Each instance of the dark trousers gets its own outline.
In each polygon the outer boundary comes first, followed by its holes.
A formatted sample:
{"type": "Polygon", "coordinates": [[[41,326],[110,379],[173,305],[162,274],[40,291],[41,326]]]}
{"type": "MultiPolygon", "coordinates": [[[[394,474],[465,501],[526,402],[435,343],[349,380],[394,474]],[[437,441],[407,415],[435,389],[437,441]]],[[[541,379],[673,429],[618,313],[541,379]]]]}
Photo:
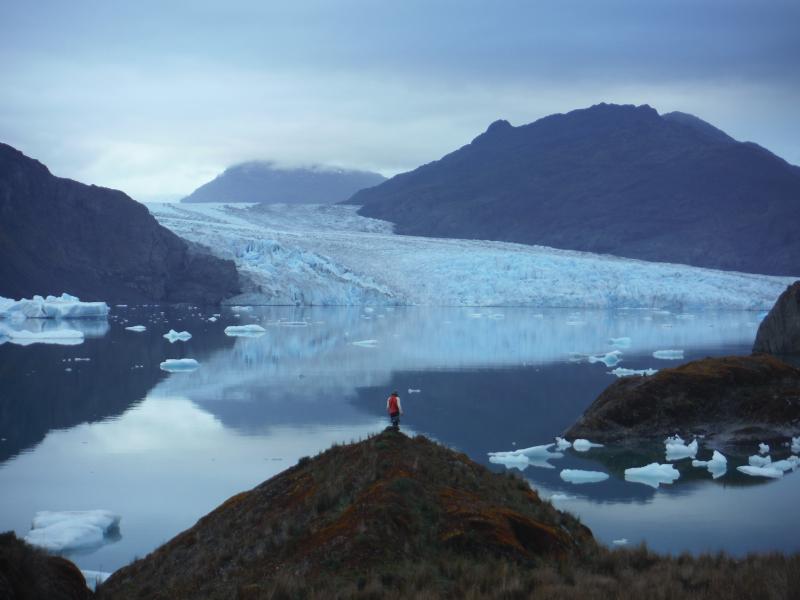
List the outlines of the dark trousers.
{"type": "Polygon", "coordinates": [[[391,413],[390,415],[391,425],[396,428],[399,428],[400,418],[400,414],[399,412],[397,413],[391,413]]]}

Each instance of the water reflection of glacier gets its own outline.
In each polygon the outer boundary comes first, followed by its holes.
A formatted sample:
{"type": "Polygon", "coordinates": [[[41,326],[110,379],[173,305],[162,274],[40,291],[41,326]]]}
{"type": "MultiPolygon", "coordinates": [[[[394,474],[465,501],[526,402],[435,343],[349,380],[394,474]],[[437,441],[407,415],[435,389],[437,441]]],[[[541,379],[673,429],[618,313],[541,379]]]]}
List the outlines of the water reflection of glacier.
{"type": "MultiPolygon", "coordinates": [[[[311,405],[335,399],[353,398],[358,388],[385,386],[396,372],[409,371],[517,367],[565,362],[576,355],[597,354],[611,350],[610,338],[630,337],[630,346],[622,350],[622,365],[634,358],[656,368],[676,365],[652,359],[652,351],[665,348],[691,350],[751,343],[757,327],[755,312],[728,312],[675,315],[661,311],[581,311],[514,309],[439,309],[417,308],[364,310],[311,308],[286,309],[264,308],[242,313],[241,321],[259,323],[268,330],[262,337],[237,339],[233,348],[214,352],[192,376],[172,376],[159,384],[150,395],[184,395],[199,403],[253,402],[281,404],[283,410],[293,410],[291,404],[311,405]],[[284,326],[287,322],[308,324],[302,327],[284,326]],[[366,340],[375,340],[369,344],[357,344],[366,340]]],[[[586,368],[606,368],[587,364],[586,368]]]]}

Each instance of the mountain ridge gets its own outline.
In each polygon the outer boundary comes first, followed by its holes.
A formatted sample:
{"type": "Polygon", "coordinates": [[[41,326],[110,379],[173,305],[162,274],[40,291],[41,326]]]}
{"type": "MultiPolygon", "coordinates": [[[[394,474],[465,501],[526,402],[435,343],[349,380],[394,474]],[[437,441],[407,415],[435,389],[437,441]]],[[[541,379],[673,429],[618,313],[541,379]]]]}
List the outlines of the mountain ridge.
{"type": "Polygon", "coordinates": [[[681,113],[660,114],[650,106],[599,104],[592,107],[554,115],[515,128],[506,121],[496,121],[469,143],[433,162],[354,194],[346,203],[361,205],[359,215],[392,221],[400,234],[506,241],[736,271],[792,276],[800,267],[800,239],[792,232],[792,224],[800,221],[800,169],[751,142],[739,142],[699,118],[681,113]]]}

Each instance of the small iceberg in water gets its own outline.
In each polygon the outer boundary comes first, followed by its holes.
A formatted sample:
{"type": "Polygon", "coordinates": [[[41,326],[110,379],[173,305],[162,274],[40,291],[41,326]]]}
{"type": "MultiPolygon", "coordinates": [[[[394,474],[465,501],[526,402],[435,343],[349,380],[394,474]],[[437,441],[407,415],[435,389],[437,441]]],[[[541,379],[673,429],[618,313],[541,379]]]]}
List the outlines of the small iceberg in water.
{"type": "Polygon", "coordinates": [[[572,442],[573,449],[579,452],[586,452],[590,449],[596,447],[603,447],[603,444],[593,443],[588,440],[584,439],[577,439],[572,442]]]}
{"type": "Polygon", "coordinates": [[[224,329],[225,334],[232,337],[258,337],[266,333],[266,329],[259,325],[255,324],[248,324],[250,325],[234,326],[229,326],[224,329]]]}
{"type": "Polygon", "coordinates": [[[60,296],[51,296],[43,297],[37,294],[31,299],[24,299],[16,300],[0,297],[0,319],[5,318],[16,321],[28,319],[66,319],[89,318],[106,318],[109,312],[109,306],[104,302],[81,302],[77,297],[64,293],[60,296]]]}
{"type": "Polygon", "coordinates": [[[567,482],[575,484],[582,484],[599,482],[609,479],[609,474],[608,473],[596,471],[569,469],[563,469],[560,474],[561,479],[567,482]]]}
{"type": "Polygon", "coordinates": [[[680,472],[670,464],[651,463],[645,466],[625,469],[624,476],[626,481],[642,483],[653,488],[658,488],[660,484],[671,484],[680,477],[680,472]]]}
{"type": "Polygon", "coordinates": [[[142,325],[137,325],[133,326],[125,327],[126,330],[134,332],[144,332],[146,329],[146,327],[142,325]]]}
{"type": "Polygon", "coordinates": [[[637,370],[619,367],[609,372],[617,377],[638,376],[651,376],[658,372],[658,370],[650,368],[646,369],[637,370]]]}
{"type": "Polygon", "coordinates": [[[746,465],[748,466],[741,466],[737,467],[737,470],[750,476],[762,477],[775,479],[783,477],[783,472],[782,470],[770,467],[761,467],[746,465]]]}
{"type": "Polygon", "coordinates": [[[188,341],[193,336],[187,331],[178,332],[172,329],[167,333],[162,336],[171,343],[175,343],[177,341],[188,341]]]}
{"type": "Polygon", "coordinates": [[[622,353],[618,350],[614,350],[603,355],[595,356],[588,356],[588,363],[602,363],[609,367],[615,366],[621,361],[621,357],[622,353]]]}
{"type": "Polygon", "coordinates": [[[657,359],[664,360],[680,360],[684,359],[684,351],[675,349],[669,349],[665,350],[658,350],[653,352],[652,356],[657,359]]]}
{"type": "Polygon", "coordinates": [[[104,544],[109,536],[118,528],[121,517],[107,510],[91,510],[87,511],[45,511],[37,512],[32,524],[32,528],[24,539],[30,544],[54,552],[98,547],[104,544]]]}
{"type": "Polygon", "coordinates": [[[197,360],[189,358],[185,358],[181,359],[168,359],[160,363],[161,370],[172,372],[187,372],[196,370],[200,366],[197,360]]]}
{"type": "Polygon", "coordinates": [[[695,459],[698,449],[698,443],[696,439],[689,444],[685,444],[677,435],[672,441],[667,441],[665,455],[666,453],[666,460],[670,462],[687,458],[695,459]]]}
{"type": "Polygon", "coordinates": [[[713,479],[717,479],[727,472],[727,458],[715,449],[711,459],[707,461],[699,460],[692,460],[692,467],[706,467],[708,471],[712,474],[713,479]]]}

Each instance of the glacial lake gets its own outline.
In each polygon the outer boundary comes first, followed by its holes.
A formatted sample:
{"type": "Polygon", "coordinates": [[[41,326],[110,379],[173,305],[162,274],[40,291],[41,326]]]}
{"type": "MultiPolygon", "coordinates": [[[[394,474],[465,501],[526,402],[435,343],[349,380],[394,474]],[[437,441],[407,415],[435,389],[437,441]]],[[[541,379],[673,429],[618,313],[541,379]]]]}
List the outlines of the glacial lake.
{"type": "MultiPolygon", "coordinates": [[[[424,434],[501,473],[507,467],[489,462],[488,452],[511,450],[551,442],[616,378],[605,364],[585,359],[611,351],[610,338],[630,337],[630,346],[621,348],[621,368],[661,369],[706,356],[748,353],[762,314],[753,312],[675,313],[645,310],[586,311],[519,308],[308,308],[198,309],[130,306],[113,308],[108,321],[69,322],[86,333],[86,340],[77,346],[0,344],[0,528],[25,536],[37,511],[107,509],[122,516],[119,532],[101,546],[65,554],[83,569],[112,571],[150,552],[234,494],[246,490],[333,443],[359,440],[386,427],[385,399],[393,389],[400,391],[405,412],[401,427],[408,435],[424,434]],[[168,373],[159,368],[165,358],[196,358],[201,366],[191,373],[168,373]],[[227,325],[257,323],[267,330],[260,338],[228,337],[223,331],[227,325]],[[161,336],[171,328],[192,333],[190,341],[171,343],[161,336]],[[653,351],[683,349],[683,360],[658,360],[653,351]],[[135,323],[148,327],[142,334],[124,330],[135,323]],[[215,323],[208,320],[214,311],[222,314],[215,323]]],[[[800,550],[800,521],[796,518],[800,473],[789,472],[780,480],[753,479],[735,470],[747,457],[731,457],[727,473],[714,481],[706,470],[679,460],[680,480],[656,488],[622,479],[624,468],[665,461],[661,439],[637,453],[597,447],[583,454],[568,449],[562,457],[521,472],[542,497],[566,495],[553,503],[578,515],[604,544],[622,538],[670,553],[724,550],[739,556],[751,551],[800,550]],[[559,479],[563,468],[608,471],[612,476],[605,482],[575,485],[559,479]]],[[[707,459],[712,452],[702,442],[698,458],[707,459]]],[[[788,448],[777,448],[772,458],[785,458],[788,448]]]]}

